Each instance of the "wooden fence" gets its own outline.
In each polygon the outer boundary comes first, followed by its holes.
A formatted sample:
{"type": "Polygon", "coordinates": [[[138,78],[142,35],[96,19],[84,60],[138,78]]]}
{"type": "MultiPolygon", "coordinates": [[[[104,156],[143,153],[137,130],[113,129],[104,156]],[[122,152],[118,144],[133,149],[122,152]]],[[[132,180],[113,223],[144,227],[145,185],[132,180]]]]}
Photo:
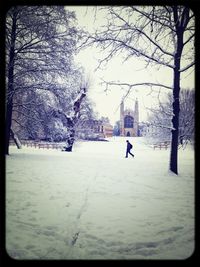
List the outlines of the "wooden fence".
{"type": "Polygon", "coordinates": [[[168,141],[164,141],[166,142],[158,142],[153,144],[154,151],[157,147],[158,148],[161,150],[162,148],[166,149],[170,146],[170,142],[168,141]]]}
{"type": "MultiPolygon", "coordinates": [[[[32,141],[26,140],[22,140],[21,142],[22,146],[30,147],[46,149],[62,149],[64,145],[62,142],[62,144],[60,143],[48,143],[42,142],[32,141]]],[[[15,144],[13,140],[10,140],[9,146],[10,145],[14,145],[15,147],[15,144]]]]}

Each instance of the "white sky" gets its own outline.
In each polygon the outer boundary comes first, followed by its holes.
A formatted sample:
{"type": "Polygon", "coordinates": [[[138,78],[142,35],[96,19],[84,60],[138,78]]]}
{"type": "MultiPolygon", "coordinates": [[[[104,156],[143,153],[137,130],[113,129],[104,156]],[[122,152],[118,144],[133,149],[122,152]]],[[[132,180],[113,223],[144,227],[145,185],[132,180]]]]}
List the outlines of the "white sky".
{"type": "MultiPolygon", "coordinates": [[[[155,69],[144,69],[144,65],[141,59],[132,58],[123,63],[123,59],[119,56],[114,58],[105,66],[103,70],[95,70],[98,64],[97,59],[102,57],[103,54],[95,48],[89,48],[80,52],[76,57],[76,62],[83,66],[87,75],[89,76],[91,81],[90,92],[89,94],[91,99],[95,102],[95,108],[99,115],[109,117],[111,123],[113,126],[118,119],[119,121],[119,104],[125,92],[118,87],[112,87],[110,91],[106,93],[104,92],[105,87],[100,84],[102,78],[107,81],[115,81],[135,83],[144,82],[158,82],[166,85],[171,86],[173,81],[172,76],[172,71],[166,68],[157,70],[155,69]]],[[[78,26],[82,27],[86,30],[93,31],[95,28],[107,23],[104,12],[100,17],[95,17],[94,8],[85,6],[67,6],[67,9],[75,11],[78,22],[78,26]]],[[[157,104],[157,97],[149,92],[149,88],[139,88],[133,91],[125,103],[125,107],[129,108],[134,107],[134,100],[137,98],[139,102],[139,120],[144,122],[147,118],[147,111],[145,107],[155,107],[157,104]]],[[[182,86],[188,88],[194,88],[194,74],[190,70],[183,75],[181,82],[182,86]]],[[[167,94],[168,90],[165,91],[167,94]]]]}

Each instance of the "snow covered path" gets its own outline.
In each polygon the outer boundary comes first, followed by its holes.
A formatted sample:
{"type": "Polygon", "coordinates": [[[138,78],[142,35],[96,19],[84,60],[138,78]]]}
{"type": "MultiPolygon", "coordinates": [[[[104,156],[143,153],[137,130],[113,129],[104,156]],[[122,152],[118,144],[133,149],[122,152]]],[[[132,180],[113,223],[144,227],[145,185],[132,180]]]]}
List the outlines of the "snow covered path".
{"type": "Polygon", "coordinates": [[[72,153],[61,152],[54,150],[27,148],[21,150],[11,147],[11,155],[6,158],[6,245],[9,255],[17,259],[183,259],[188,257],[193,253],[194,247],[194,153],[193,149],[180,150],[179,155],[179,177],[168,172],[169,150],[154,150],[148,147],[142,142],[142,138],[128,138],[133,144],[135,158],[125,158],[125,138],[113,138],[108,142],[77,142],[72,153]]]}

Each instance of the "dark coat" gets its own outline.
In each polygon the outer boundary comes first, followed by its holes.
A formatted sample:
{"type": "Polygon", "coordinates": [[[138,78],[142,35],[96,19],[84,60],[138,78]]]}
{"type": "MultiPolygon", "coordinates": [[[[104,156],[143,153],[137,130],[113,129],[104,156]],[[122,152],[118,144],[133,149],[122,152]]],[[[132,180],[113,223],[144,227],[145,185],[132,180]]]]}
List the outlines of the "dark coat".
{"type": "Polygon", "coordinates": [[[127,142],[127,151],[130,151],[132,148],[132,146],[130,142],[127,142]]]}

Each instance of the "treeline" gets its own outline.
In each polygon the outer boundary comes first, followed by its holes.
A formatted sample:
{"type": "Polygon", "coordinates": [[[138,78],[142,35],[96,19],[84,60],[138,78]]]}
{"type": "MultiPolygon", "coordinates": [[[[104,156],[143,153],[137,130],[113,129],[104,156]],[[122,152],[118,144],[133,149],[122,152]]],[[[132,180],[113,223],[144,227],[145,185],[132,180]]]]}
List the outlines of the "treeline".
{"type": "MultiPolygon", "coordinates": [[[[171,132],[173,126],[172,125],[171,120],[173,116],[172,104],[173,100],[172,98],[172,94],[169,93],[164,101],[158,100],[158,106],[153,109],[149,109],[149,114],[147,126],[152,130],[146,133],[146,136],[152,139],[161,141],[166,140],[170,140],[171,132]]],[[[180,93],[180,105],[179,128],[179,137],[178,141],[180,146],[185,146],[189,142],[194,142],[195,134],[195,91],[190,89],[182,89],[180,93]]]]}
{"type": "Polygon", "coordinates": [[[66,140],[73,143],[75,136],[75,126],[79,123],[93,119],[94,115],[92,103],[86,96],[88,91],[88,82],[85,80],[84,69],[76,66],[74,62],[74,56],[76,52],[76,46],[81,34],[77,29],[75,13],[66,10],[64,6],[15,6],[8,10],[6,17],[6,36],[5,40],[6,44],[6,132],[5,153],[9,155],[9,141],[12,131],[20,138],[25,139],[41,139],[57,141],[66,140]]]}

